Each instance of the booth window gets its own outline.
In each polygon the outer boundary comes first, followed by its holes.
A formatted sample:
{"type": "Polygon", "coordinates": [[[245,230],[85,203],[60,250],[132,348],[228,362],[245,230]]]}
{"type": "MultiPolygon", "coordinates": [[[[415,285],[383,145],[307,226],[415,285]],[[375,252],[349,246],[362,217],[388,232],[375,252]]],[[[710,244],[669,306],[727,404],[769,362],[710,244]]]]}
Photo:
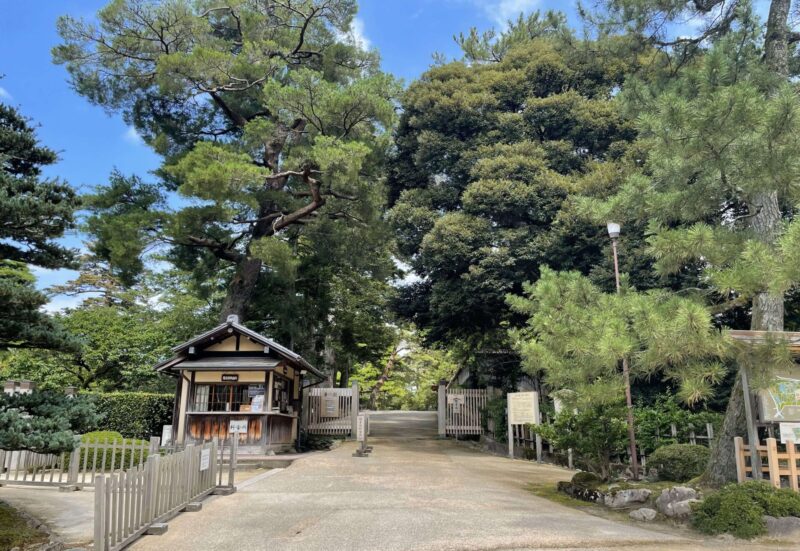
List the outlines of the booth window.
{"type": "Polygon", "coordinates": [[[205,384],[195,386],[193,406],[193,411],[198,412],[228,412],[251,411],[251,398],[248,388],[255,385],[205,384]]]}

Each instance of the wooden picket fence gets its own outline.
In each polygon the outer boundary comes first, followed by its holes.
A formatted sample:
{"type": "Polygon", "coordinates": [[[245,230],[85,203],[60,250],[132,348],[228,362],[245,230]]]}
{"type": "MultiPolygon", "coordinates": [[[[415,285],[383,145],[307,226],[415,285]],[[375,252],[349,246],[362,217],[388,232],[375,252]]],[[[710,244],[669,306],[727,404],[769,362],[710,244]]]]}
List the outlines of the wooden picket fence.
{"type": "Polygon", "coordinates": [[[143,465],[111,475],[98,475],[95,479],[94,551],[113,551],[121,549],[146,532],[155,524],[163,522],[180,512],[190,503],[203,498],[215,489],[219,469],[217,440],[198,446],[188,445],[182,450],[166,456],[151,455],[143,465]]]}
{"type": "Polygon", "coordinates": [[[359,410],[359,396],[358,385],[354,383],[351,388],[311,388],[305,396],[305,401],[303,408],[306,430],[309,434],[326,435],[351,435],[354,429],[355,423],[359,410]],[[332,413],[325,395],[334,395],[338,403],[332,413]]]}
{"type": "Polygon", "coordinates": [[[74,451],[57,454],[42,454],[26,450],[8,451],[0,451],[0,484],[44,486],[63,486],[68,485],[78,487],[93,486],[97,475],[110,473],[142,466],[149,455],[159,451],[159,438],[155,437],[147,441],[128,439],[110,441],[82,441],[74,451]]]}
{"type": "MultiPolygon", "coordinates": [[[[775,488],[788,487],[795,491],[800,491],[800,468],[797,463],[800,458],[800,445],[790,441],[783,445],[778,443],[775,438],[767,438],[765,445],[757,445],[756,450],[762,464],[762,477],[768,480],[775,488]]],[[[734,437],[737,477],[739,483],[754,479],[749,446],[745,444],[742,437],[734,437]]]]}
{"type": "Polygon", "coordinates": [[[481,435],[483,431],[482,417],[482,410],[486,407],[490,397],[490,391],[486,389],[446,389],[446,405],[444,423],[446,436],[452,436],[481,435]]]}

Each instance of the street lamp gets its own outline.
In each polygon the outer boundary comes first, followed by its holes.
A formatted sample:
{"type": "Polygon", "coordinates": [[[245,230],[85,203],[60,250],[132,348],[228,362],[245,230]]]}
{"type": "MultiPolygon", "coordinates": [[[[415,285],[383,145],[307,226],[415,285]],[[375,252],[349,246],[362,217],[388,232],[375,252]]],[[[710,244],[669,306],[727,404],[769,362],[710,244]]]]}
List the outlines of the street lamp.
{"type": "MultiPolygon", "coordinates": [[[[638,460],[636,450],[636,445],[631,388],[630,380],[629,367],[627,356],[624,356],[622,362],[623,377],[625,386],[627,413],[627,421],[633,479],[638,481],[639,475],[639,471],[638,460]]],[[[607,222],[607,230],[612,242],[615,278],[617,294],[621,292],[618,260],[617,241],[620,235],[620,224],[613,222],[607,222]]]]}

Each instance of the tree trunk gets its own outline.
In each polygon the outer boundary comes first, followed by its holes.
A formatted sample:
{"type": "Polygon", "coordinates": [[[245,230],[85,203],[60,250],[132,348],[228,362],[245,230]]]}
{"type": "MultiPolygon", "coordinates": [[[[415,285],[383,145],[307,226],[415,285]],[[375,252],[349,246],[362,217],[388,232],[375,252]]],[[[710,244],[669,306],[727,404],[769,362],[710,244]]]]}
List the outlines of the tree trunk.
{"type": "MultiPolygon", "coordinates": [[[[735,461],[733,437],[745,434],[747,430],[744,408],[744,398],[741,382],[741,376],[737,376],[728,405],[722,427],[716,439],[706,475],[710,483],[717,485],[736,480],[735,461]]],[[[791,0],[772,0],[768,17],[764,48],[764,62],[773,71],[784,78],[788,78],[788,32],[787,21],[791,0]]],[[[766,244],[774,244],[779,234],[782,220],[777,190],[765,190],[754,197],[749,209],[751,214],[750,226],[757,238],[766,244]]],[[[782,295],[777,296],[762,292],[753,297],[751,312],[751,330],[782,331],[784,326],[784,299],[782,295]]]]}
{"type": "Polygon", "coordinates": [[[235,273],[229,285],[227,294],[223,303],[220,318],[222,322],[226,321],[227,317],[234,314],[239,316],[239,321],[242,322],[246,319],[247,308],[253,297],[260,273],[262,264],[261,260],[254,258],[246,258],[237,265],[235,273]]]}

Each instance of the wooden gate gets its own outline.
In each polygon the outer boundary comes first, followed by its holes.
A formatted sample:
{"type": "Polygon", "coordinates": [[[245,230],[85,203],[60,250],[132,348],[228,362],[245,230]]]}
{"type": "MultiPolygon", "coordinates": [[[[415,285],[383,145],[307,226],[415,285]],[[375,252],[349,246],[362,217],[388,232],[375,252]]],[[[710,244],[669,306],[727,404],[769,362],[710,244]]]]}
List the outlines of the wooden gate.
{"type": "Polygon", "coordinates": [[[306,396],[306,402],[303,406],[306,420],[306,429],[309,434],[328,435],[351,435],[354,430],[355,423],[359,410],[359,392],[357,382],[350,388],[311,388],[306,396]]]}
{"type": "MultiPolygon", "coordinates": [[[[446,389],[445,394],[444,422],[445,436],[481,435],[483,430],[482,419],[482,411],[487,405],[491,392],[487,389],[446,389]]],[[[440,409],[442,404],[440,399],[440,409]]]]}

